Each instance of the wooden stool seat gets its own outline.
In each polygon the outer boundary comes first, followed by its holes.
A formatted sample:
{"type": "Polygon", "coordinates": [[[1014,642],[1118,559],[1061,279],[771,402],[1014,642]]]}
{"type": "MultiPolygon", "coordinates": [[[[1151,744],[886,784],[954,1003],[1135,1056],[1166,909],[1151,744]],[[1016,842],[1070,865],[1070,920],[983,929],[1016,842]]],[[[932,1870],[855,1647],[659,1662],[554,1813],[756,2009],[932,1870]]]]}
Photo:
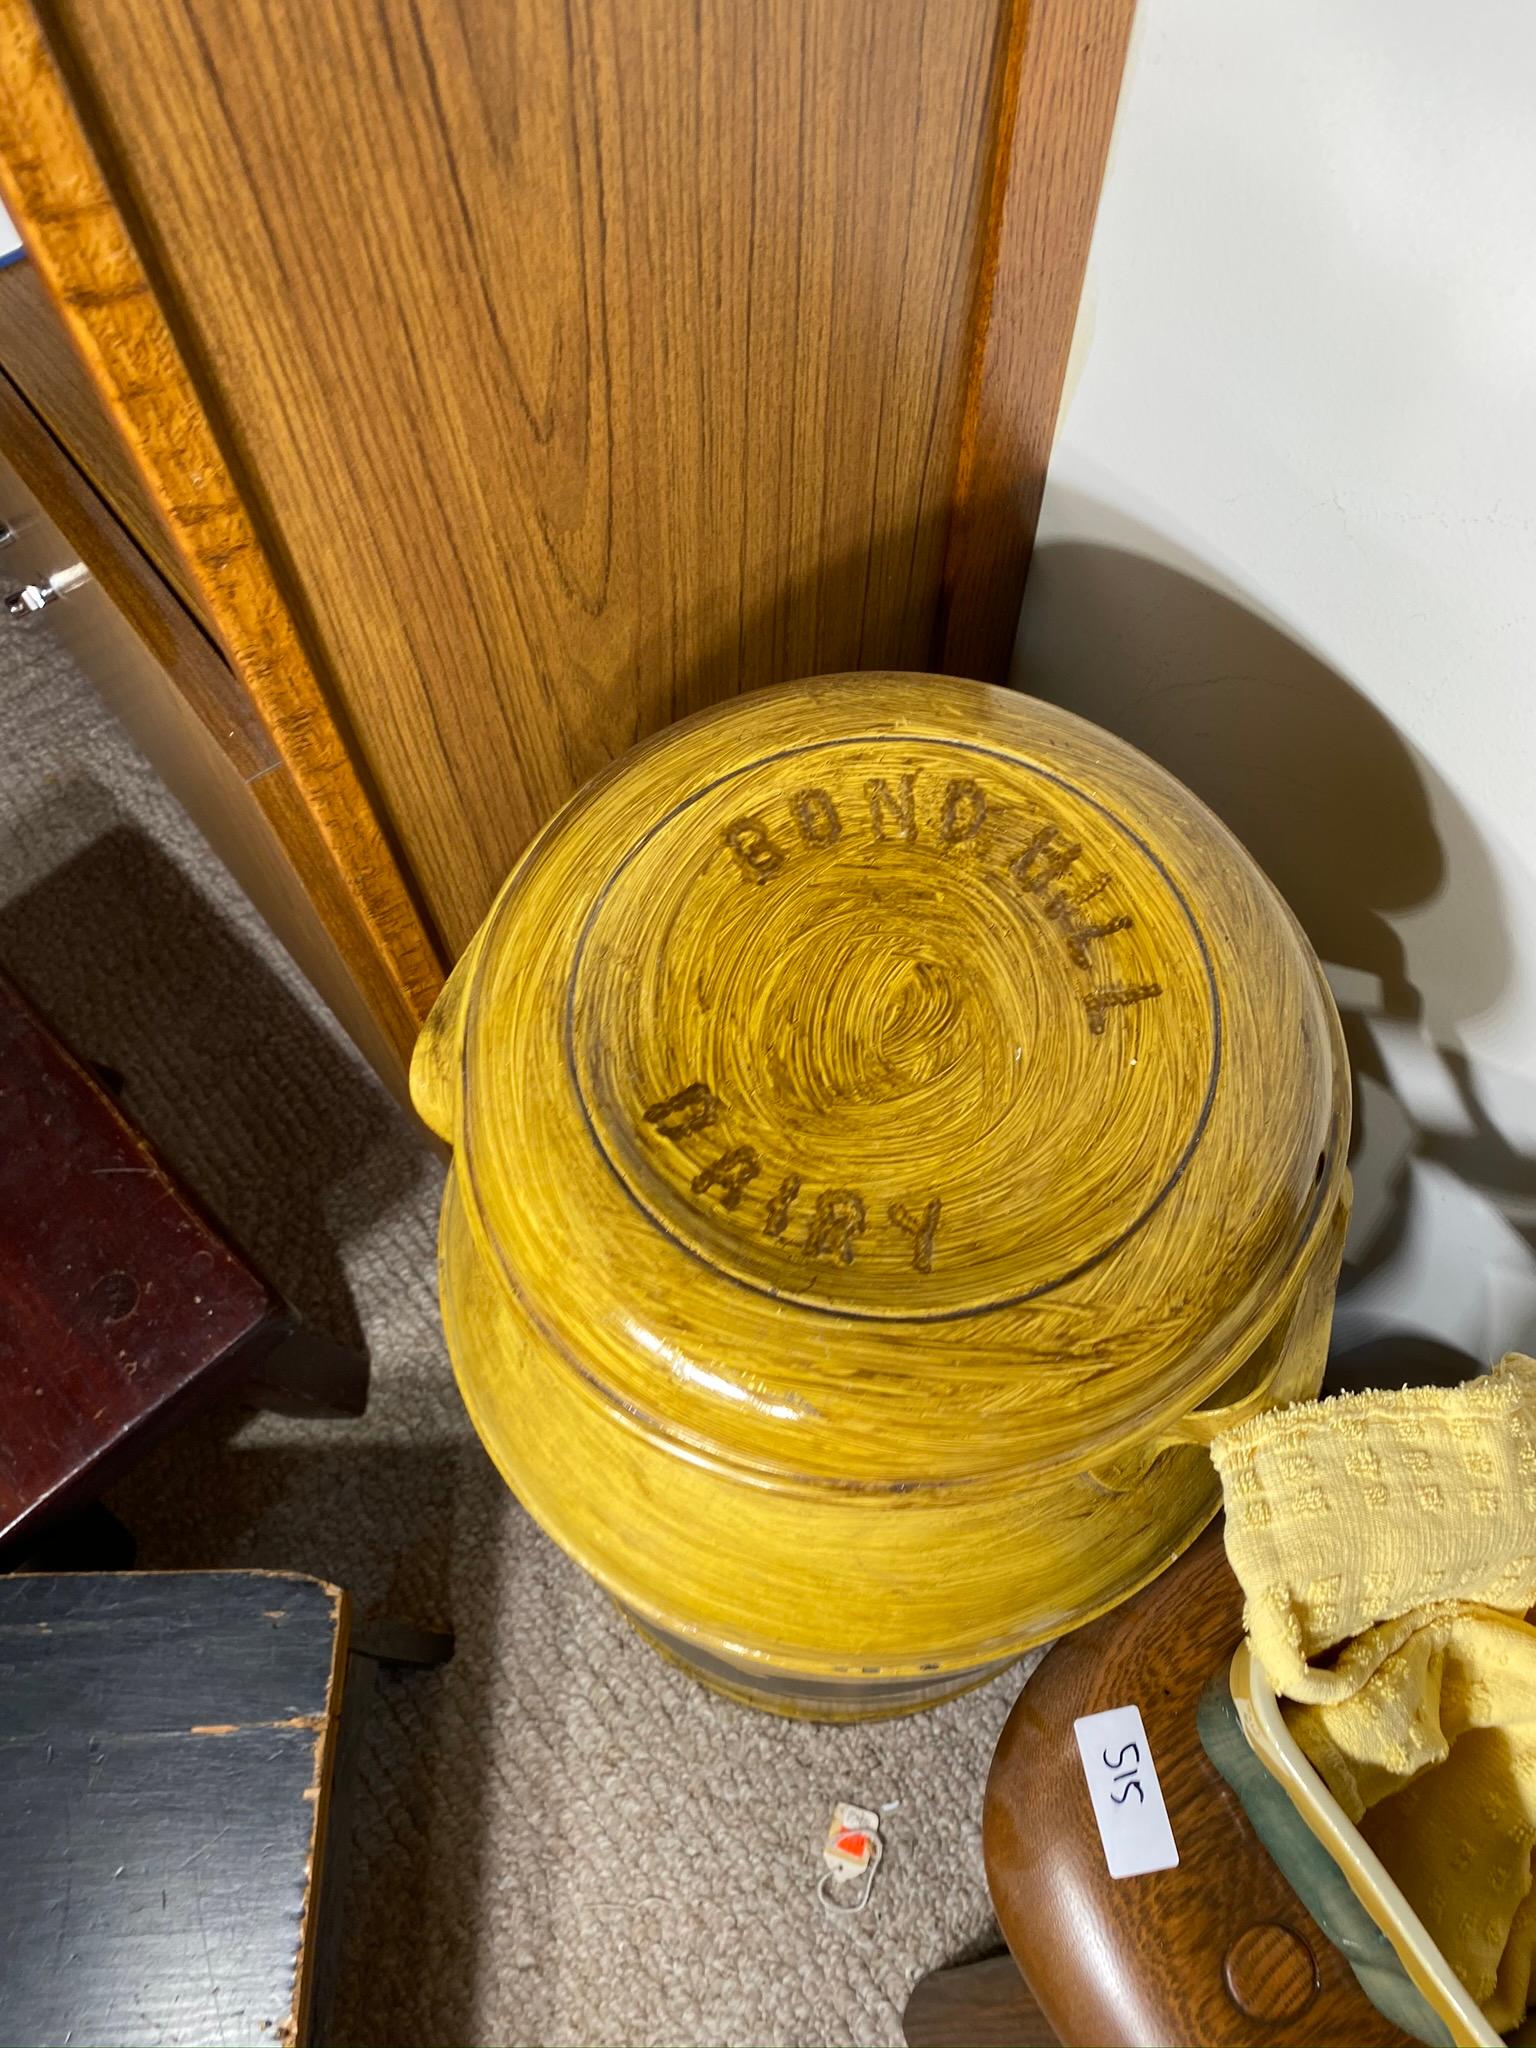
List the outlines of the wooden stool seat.
{"type": "Polygon", "coordinates": [[[0,976],[0,1412],[0,1553],[12,1560],[39,1528],[93,1501],[159,1435],[233,1389],[261,1382],[271,1403],[341,1413],[359,1413],[366,1399],[367,1367],[362,1356],[303,1329],[282,1299],[208,1218],[93,1073],[78,1061],[13,985],[0,976]]]}
{"type": "Polygon", "coordinates": [[[933,1973],[918,1986],[908,2010],[908,2042],[1034,2047],[1054,2039],[1072,2048],[1224,2048],[1260,2042],[1288,2048],[1397,2048],[1407,2040],[1378,2012],[1259,1841],[1238,1800],[1202,1750],[1195,1717],[1201,1692],[1241,1639],[1241,1593],[1226,1561],[1219,1524],[1137,1597],[1058,1643],[1026,1684],[999,1738],[984,1801],[983,1846],[993,1909],[1020,1972],[1011,1983],[995,1962],[933,1973]],[[1179,1858],[1176,1867],[1116,1880],[1108,1872],[1074,1731],[1078,1717],[1132,1704],[1139,1708],[1179,1858]]]}

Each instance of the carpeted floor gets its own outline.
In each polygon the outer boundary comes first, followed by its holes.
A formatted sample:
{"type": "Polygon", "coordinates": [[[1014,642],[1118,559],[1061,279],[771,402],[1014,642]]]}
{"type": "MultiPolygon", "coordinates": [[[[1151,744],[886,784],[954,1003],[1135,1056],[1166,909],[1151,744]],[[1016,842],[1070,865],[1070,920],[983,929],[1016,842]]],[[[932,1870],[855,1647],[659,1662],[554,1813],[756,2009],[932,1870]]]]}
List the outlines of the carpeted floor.
{"type": "Polygon", "coordinates": [[[316,1324],[365,1341],[373,1362],[372,1400],[362,1420],[321,1425],[232,1412],[177,1436],[112,1497],[149,1567],[270,1566],[308,1571],[348,1586],[360,1603],[455,1629],[458,1655],[441,1673],[388,1680],[372,1724],[351,1873],[335,2038],[343,2043],[790,2044],[897,2042],[904,1995],[923,1971],[993,1946],[977,1830],[985,1771],[1018,1674],[925,1717],[853,1731],[811,1727],[750,1714],[711,1697],[647,1652],[593,1585],[544,1538],[501,1485],[464,1419],[442,1347],[434,1299],[433,1238],[441,1171],[313,999],[198,836],[65,658],[51,649],[46,623],[4,635],[0,687],[7,743],[0,768],[0,958],[81,1052],[125,1073],[130,1107],[237,1237],[316,1324]],[[821,1833],[836,1797],[896,1805],[871,1909],[835,1923],[814,1899],[821,1833]]]}

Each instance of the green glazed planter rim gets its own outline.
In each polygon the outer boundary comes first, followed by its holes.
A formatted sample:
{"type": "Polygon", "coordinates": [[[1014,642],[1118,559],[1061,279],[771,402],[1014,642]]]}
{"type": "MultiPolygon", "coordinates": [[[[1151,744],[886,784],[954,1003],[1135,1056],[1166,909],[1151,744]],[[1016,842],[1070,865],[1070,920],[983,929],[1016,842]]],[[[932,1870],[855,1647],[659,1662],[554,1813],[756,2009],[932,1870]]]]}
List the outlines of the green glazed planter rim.
{"type": "Polygon", "coordinates": [[[1212,1762],[1237,1793],[1251,1822],[1298,1895],[1349,1963],[1368,1998],[1395,2024],[1435,2048],[1501,2048],[1501,2041],[1377,1856],[1334,1798],[1291,1735],[1269,1676],[1245,1640],[1208,1688],[1199,1711],[1200,1738],[1212,1762]]]}

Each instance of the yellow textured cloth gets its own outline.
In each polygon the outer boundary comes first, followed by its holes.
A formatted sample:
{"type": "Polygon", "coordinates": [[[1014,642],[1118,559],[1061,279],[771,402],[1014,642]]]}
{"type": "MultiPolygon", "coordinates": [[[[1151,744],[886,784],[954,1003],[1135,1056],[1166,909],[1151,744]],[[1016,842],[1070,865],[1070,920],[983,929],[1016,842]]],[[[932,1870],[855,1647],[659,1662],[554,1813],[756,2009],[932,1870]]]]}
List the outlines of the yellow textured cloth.
{"type": "Polygon", "coordinates": [[[1245,1594],[1245,1621],[1252,1646],[1287,1705],[1287,1723],[1331,1791],[1374,1848],[1456,1973],[1500,2031],[1516,2025],[1528,2007],[1536,1948],[1532,1855],[1536,1840],[1536,1630],[1523,1617],[1536,1600],[1536,1361],[1511,1354],[1491,1373],[1461,1387],[1346,1396],[1260,1416],[1219,1438],[1212,1451],[1224,1488],[1227,1551],[1245,1594]]]}
{"type": "Polygon", "coordinates": [[[1500,2032],[1516,2025],[1526,2012],[1536,1943],[1536,1910],[1532,1910],[1532,1849],[1536,1842],[1536,1629],[1521,1618],[1484,1607],[1452,1604],[1423,1609],[1367,1632],[1343,1651],[1336,1670],[1360,1689],[1329,1705],[1288,1705],[1284,1711],[1293,1735],[1349,1817],[1355,1821],[1456,1973],[1500,2032]]]}
{"type": "Polygon", "coordinates": [[[1458,1387],[1347,1395],[1259,1415],[1217,1439],[1211,1450],[1223,1486],[1228,1556],[1245,1593],[1245,1625],[1254,1650],[1282,1696],[1315,1704],[1345,1698],[1363,1682],[1313,1661],[1369,1627],[1439,1600],[1468,1600],[1522,1615],[1536,1600],[1536,1361],[1511,1353],[1493,1371],[1458,1387]]]}

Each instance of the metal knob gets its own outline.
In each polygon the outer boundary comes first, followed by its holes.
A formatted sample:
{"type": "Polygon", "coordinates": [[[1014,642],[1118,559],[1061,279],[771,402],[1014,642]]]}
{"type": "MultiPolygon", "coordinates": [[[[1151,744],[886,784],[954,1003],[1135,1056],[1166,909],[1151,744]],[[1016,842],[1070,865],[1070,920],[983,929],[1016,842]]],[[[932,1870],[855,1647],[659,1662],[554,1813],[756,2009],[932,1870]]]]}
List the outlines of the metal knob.
{"type": "Polygon", "coordinates": [[[66,596],[90,580],[89,572],[82,563],[74,563],[39,583],[27,584],[8,593],[4,600],[5,610],[12,618],[23,619],[42,610],[46,606],[66,596]]]}

